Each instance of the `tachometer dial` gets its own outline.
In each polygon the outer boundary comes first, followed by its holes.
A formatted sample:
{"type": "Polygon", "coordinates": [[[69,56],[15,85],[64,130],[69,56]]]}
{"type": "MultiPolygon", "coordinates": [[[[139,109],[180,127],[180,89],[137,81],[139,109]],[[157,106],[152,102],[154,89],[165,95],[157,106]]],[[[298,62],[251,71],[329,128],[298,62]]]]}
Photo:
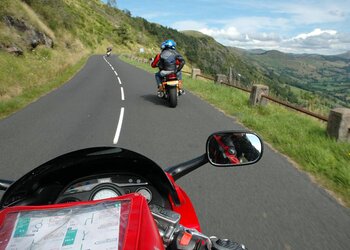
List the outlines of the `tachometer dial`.
{"type": "Polygon", "coordinates": [[[93,196],[92,200],[97,200],[110,198],[117,197],[120,195],[115,191],[111,189],[109,189],[105,188],[107,189],[102,189],[96,192],[93,196]]]}
{"type": "Polygon", "coordinates": [[[152,200],[152,195],[151,191],[146,188],[139,188],[136,192],[140,194],[145,197],[148,203],[152,200]]]}

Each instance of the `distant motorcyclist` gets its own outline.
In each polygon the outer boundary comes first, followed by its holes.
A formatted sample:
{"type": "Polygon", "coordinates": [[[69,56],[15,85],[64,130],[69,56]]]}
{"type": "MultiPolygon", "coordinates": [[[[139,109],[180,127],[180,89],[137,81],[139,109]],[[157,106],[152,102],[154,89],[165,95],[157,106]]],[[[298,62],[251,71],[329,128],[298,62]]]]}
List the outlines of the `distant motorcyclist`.
{"type": "Polygon", "coordinates": [[[181,54],[176,50],[176,43],[172,39],[164,41],[161,45],[161,53],[157,54],[153,61],[151,62],[151,66],[154,68],[158,67],[160,71],[155,74],[158,90],[160,90],[162,81],[162,77],[172,73],[176,73],[179,83],[180,94],[183,94],[184,92],[182,88],[182,75],[181,71],[184,65],[185,65],[185,61],[181,54]]]}
{"type": "Polygon", "coordinates": [[[112,47],[108,47],[106,53],[107,56],[110,56],[111,55],[112,47]]]}

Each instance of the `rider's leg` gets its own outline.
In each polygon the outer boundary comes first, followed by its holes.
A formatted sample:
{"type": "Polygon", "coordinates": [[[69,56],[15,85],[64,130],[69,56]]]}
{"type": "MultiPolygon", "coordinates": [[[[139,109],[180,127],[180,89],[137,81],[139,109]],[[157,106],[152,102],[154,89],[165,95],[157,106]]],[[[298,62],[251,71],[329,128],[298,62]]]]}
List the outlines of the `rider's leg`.
{"type": "Polygon", "coordinates": [[[155,77],[157,85],[157,89],[158,88],[161,86],[161,76],[160,72],[156,72],[158,73],[155,73],[155,77]]]}
{"type": "Polygon", "coordinates": [[[183,89],[182,73],[181,71],[180,71],[178,72],[177,73],[177,78],[179,81],[179,94],[184,94],[185,92],[183,89]]]}

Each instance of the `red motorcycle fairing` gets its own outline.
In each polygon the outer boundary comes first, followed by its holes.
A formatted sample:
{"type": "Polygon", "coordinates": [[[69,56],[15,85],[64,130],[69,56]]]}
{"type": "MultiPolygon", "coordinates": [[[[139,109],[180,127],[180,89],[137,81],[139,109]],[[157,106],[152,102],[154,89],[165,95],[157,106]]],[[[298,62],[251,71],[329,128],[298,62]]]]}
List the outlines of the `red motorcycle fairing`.
{"type": "MultiPolygon", "coordinates": [[[[125,172],[138,174],[148,179],[168,202],[169,206],[164,208],[171,209],[181,215],[180,223],[185,227],[197,229],[200,232],[200,225],[195,211],[191,201],[187,195],[175,182],[171,175],[165,171],[155,163],[149,159],[141,155],[126,149],[110,147],[101,147],[99,148],[90,148],[69,153],[58,157],[34,169],[22,177],[14,183],[7,189],[0,202],[1,208],[5,210],[13,207],[16,209],[24,205],[28,208],[30,206],[37,205],[54,204],[57,197],[63,189],[69,185],[73,180],[77,180],[85,176],[91,176],[95,174],[99,174],[125,172]]],[[[54,207],[64,207],[66,204],[51,205],[54,207]]],[[[70,204],[86,204],[83,202],[70,204]]],[[[119,196],[123,198],[128,196],[119,196]]],[[[90,205],[90,202],[85,203],[90,205]]]]}
{"type": "Polygon", "coordinates": [[[169,180],[172,182],[180,201],[179,205],[175,204],[170,196],[169,197],[173,211],[178,213],[181,215],[180,224],[184,226],[189,228],[193,228],[201,232],[200,224],[196,213],[192,203],[190,199],[184,190],[178,185],[176,183],[170,174],[167,173],[169,180]]]}
{"type": "Polygon", "coordinates": [[[13,247],[19,249],[23,246],[35,246],[35,244],[46,247],[51,247],[55,246],[59,248],[65,246],[77,249],[84,247],[93,249],[108,245],[109,249],[121,249],[125,250],[138,249],[164,249],[163,243],[158,231],[157,226],[150,211],[146,200],[142,195],[136,194],[130,194],[121,197],[95,201],[60,204],[40,206],[26,206],[8,207],[0,212],[0,250],[13,247]],[[56,227],[55,231],[43,231],[48,228],[53,229],[56,227]],[[63,219],[63,227],[59,222],[63,219]],[[107,223],[100,222],[104,219],[107,223]],[[111,235],[111,231],[116,233],[111,235]],[[55,234],[58,230],[62,230],[55,234]]]}
{"type": "Polygon", "coordinates": [[[135,152],[126,149],[115,147],[98,147],[94,148],[89,148],[76,151],[62,155],[39,166],[23,176],[9,187],[4,194],[0,202],[0,208],[17,205],[41,205],[55,203],[55,198],[63,188],[73,181],[86,176],[95,175],[101,173],[130,172],[141,175],[151,181],[160,193],[166,197],[170,196],[175,203],[179,205],[179,200],[175,188],[165,172],[156,163],[144,156],[135,152]],[[23,204],[22,200],[27,200],[31,202],[23,204]],[[41,200],[33,199],[40,195],[41,200]],[[42,194],[42,190],[46,190],[47,194],[42,194]]]}

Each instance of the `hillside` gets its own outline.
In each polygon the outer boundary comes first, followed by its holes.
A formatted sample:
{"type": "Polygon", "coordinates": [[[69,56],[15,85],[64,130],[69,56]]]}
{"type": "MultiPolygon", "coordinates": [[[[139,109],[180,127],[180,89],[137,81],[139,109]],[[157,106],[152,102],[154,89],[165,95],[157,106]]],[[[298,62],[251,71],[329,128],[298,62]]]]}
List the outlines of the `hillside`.
{"type": "MultiPolygon", "coordinates": [[[[0,72],[0,82],[4,83],[0,87],[0,113],[2,102],[15,98],[53,79],[83,58],[92,53],[104,53],[106,47],[113,46],[113,53],[131,53],[146,58],[150,58],[159,52],[159,44],[166,39],[172,38],[177,42],[179,51],[183,54],[186,59],[187,65],[200,68],[204,74],[215,76],[218,73],[228,74],[230,68],[232,68],[235,79],[240,85],[249,86],[255,83],[268,84],[273,95],[305,107],[316,108],[309,105],[310,101],[315,104],[316,97],[312,94],[301,94],[293,86],[300,88],[313,85],[315,93],[321,91],[320,85],[315,83],[311,84],[308,80],[300,81],[301,77],[308,76],[309,71],[298,71],[294,68],[302,69],[306,62],[299,62],[299,58],[289,59],[289,55],[285,55],[278,52],[268,52],[256,51],[252,54],[242,50],[226,47],[217,42],[213,38],[194,31],[186,31],[182,32],[153,23],[139,17],[132,17],[130,12],[110,7],[99,0],[1,0],[0,5],[0,72]],[[140,48],[144,48],[145,53],[139,54],[140,48]],[[14,69],[16,74],[11,73],[14,69]]],[[[343,78],[335,78],[334,74],[338,68],[346,65],[334,60],[332,64],[326,64],[322,71],[330,74],[329,78],[322,78],[320,71],[316,71],[313,80],[328,79],[335,79],[337,83],[343,80],[347,83],[343,78]],[[328,70],[329,65],[335,66],[328,70]]],[[[319,102],[328,108],[333,105],[322,100],[319,102]]],[[[337,93],[334,97],[342,104],[337,93]]],[[[343,56],[345,61],[348,55],[343,56]]],[[[334,88],[332,84],[328,88],[334,88]]]]}
{"type": "Polygon", "coordinates": [[[271,75],[276,75],[285,77],[287,83],[299,89],[306,90],[301,97],[307,98],[307,94],[310,93],[315,94],[321,98],[318,99],[323,99],[325,105],[328,105],[329,107],[340,106],[350,107],[350,52],[344,54],[332,56],[315,55],[301,54],[303,55],[292,54],[288,54],[276,51],[262,51],[261,53],[246,51],[241,54],[249,61],[261,70],[271,75]]]}

